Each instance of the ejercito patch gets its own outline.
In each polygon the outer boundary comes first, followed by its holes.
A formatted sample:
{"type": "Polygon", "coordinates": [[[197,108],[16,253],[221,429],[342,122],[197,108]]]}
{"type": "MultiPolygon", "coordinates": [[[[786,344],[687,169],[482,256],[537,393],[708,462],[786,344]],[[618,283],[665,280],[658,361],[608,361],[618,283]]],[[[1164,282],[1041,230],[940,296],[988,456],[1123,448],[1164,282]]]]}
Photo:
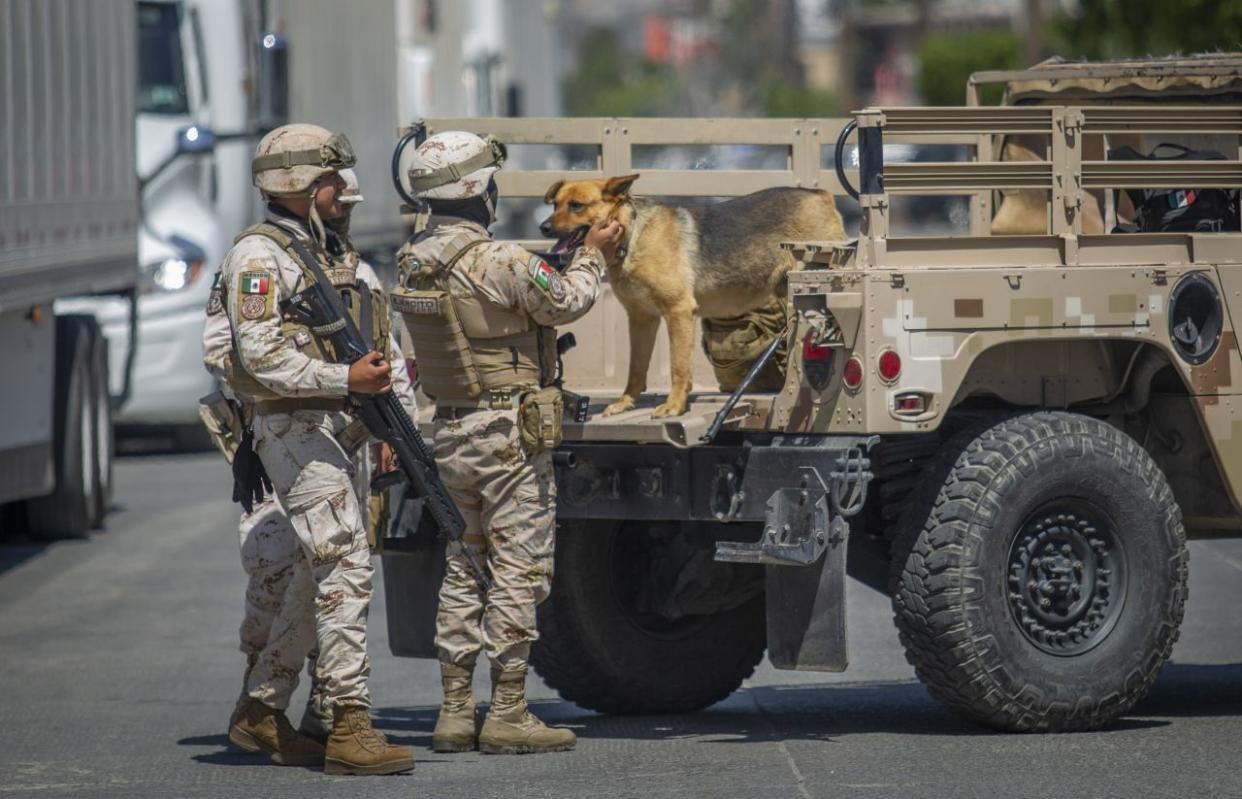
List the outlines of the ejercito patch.
{"type": "Polygon", "coordinates": [[[439,303],[436,298],[427,296],[412,296],[405,294],[395,293],[389,296],[393,306],[398,312],[419,315],[436,315],[440,313],[439,303]]]}

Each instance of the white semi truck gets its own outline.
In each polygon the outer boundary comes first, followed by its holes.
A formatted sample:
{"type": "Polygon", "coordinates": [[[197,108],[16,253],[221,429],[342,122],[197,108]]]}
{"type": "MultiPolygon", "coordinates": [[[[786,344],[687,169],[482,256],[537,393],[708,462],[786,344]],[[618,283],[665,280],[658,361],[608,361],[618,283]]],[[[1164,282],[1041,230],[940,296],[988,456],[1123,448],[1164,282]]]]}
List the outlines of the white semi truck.
{"type": "Polygon", "coordinates": [[[110,349],[93,316],[74,313],[59,300],[70,295],[117,295],[118,325],[133,327],[133,299],[138,283],[139,192],[135,176],[135,21],[133,0],[98,0],[50,3],[39,0],[7,0],[0,11],[0,530],[24,529],[39,538],[83,537],[103,520],[111,490],[112,406],[107,384],[109,360],[116,366],[118,400],[127,392],[125,349],[110,349]]]}
{"type": "MultiPolygon", "coordinates": [[[[201,336],[206,302],[216,270],[238,231],[260,219],[262,208],[248,169],[255,145],[263,132],[296,117],[349,134],[359,154],[361,183],[378,200],[362,206],[352,228],[359,247],[395,249],[406,235],[396,203],[378,199],[388,185],[388,162],[397,122],[396,96],[395,0],[375,0],[346,4],[313,0],[129,0],[137,33],[136,167],[142,189],[142,220],[140,238],[139,339],[128,401],[118,410],[118,425],[127,430],[169,432],[182,444],[203,440],[196,399],[214,390],[212,379],[201,365],[201,336]],[[328,46],[342,33],[367,47],[328,46]]],[[[114,351],[128,349],[128,305],[117,299],[90,299],[72,307],[96,315],[114,351]]],[[[124,387],[124,371],[113,363],[111,387],[115,395],[124,387]]]]}

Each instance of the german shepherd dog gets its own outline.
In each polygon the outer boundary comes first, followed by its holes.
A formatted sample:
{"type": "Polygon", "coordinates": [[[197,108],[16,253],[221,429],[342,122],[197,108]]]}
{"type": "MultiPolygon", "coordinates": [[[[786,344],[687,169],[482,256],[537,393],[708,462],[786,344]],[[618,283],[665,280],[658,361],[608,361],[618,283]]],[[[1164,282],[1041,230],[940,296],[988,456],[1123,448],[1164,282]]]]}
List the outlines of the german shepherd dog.
{"type": "Polygon", "coordinates": [[[690,392],[696,317],[733,318],[765,304],[776,292],[783,296],[792,257],[778,246],[788,240],[844,240],[843,222],[830,195],[824,191],[775,187],[709,206],[676,206],[631,196],[630,191],[639,174],[611,178],[553,183],[544,198],[555,210],[539,227],[544,236],[558,238],[558,250],[579,246],[592,223],[616,219],[622,226],[621,246],[607,269],[615,294],[629,314],[630,364],[623,396],[604,410],[605,417],[630,410],[647,387],[647,375],[661,318],[667,324],[671,348],[671,390],[666,401],[655,409],[653,417],[675,416],[686,412],[690,392]]]}

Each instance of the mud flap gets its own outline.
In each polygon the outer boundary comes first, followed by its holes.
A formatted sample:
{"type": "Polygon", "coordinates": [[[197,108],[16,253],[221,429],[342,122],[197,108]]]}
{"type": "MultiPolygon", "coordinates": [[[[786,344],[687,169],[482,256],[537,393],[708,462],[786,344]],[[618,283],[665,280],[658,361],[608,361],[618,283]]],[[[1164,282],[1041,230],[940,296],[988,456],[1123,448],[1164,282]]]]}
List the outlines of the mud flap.
{"type": "Polygon", "coordinates": [[[381,558],[389,647],[393,655],[401,657],[433,658],[438,656],[434,641],[439,592],[446,570],[444,540],[437,535],[428,515],[422,513],[421,499],[400,502],[391,527],[384,539],[381,558]]]}
{"type": "Polygon", "coordinates": [[[808,566],[765,565],[768,656],[777,669],[840,672],[847,668],[845,580],[847,537],[832,537],[820,560],[808,566]]]}

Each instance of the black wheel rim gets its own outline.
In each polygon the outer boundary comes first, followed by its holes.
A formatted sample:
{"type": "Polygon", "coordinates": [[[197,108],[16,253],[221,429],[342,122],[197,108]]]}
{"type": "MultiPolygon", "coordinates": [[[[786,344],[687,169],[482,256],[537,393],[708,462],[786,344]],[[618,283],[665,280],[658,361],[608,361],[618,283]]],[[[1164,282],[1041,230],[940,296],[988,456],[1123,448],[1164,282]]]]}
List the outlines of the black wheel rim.
{"type": "Polygon", "coordinates": [[[1011,613],[1024,637],[1037,648],[1052,655],[1069,657],[1084,654],[1106,639],[1120,617],[1126,595],[1126,557],[1114,522],[1106,512],[1086,500],[1062,499],[1048,503],[1029,516],[1013,537],[1008,558],[1008,600],[1011,613]]]}
{"type": "Polygon", "coordinates": [[[679,641],[693,636],[710,623],[710,616],[686,616],[676,619],[669,619],[642,607],[650,601],[642,595],[651,588],[653,558],[658,557],[660,546],[642,522],[624,522],[619,524],[614,535],[609,568],[612,595],[622,614],[632,627],[650,638],[668,641],[679,641]]]}

